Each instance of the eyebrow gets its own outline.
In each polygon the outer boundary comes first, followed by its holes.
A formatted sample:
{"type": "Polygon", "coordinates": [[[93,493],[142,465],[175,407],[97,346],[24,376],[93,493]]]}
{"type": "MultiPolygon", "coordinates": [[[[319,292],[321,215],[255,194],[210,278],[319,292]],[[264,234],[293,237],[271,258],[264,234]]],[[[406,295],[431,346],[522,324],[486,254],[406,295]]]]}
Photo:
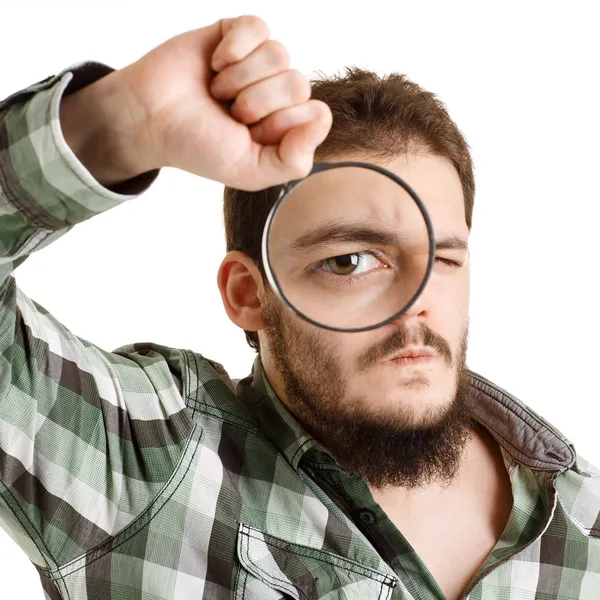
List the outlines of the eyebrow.
{"type": "Polygon", "coordinates": [[[344,242],[348,243],[357,242],[382,245],[392,245],[399,242],[398,236],[389,231],[359,225],[330,223],[312,230],[300,236],[287,246],[287,250],[291,252],[301,251],[308,247],[312,248],[330,242],[344,242]]]}
{"type": "Polygon", "coordinates": [[[459,236],[454,235],[436,239],[436,250],[468,250],[468,241],[459,236]]]}
{"type": "MultiPolygon", "coordinates": [[[[393,232],[361,225],[330,223],[303,234],[288,245],[287,250],[291,252],[301,251],[308,247],[312,248],[329,242],[356,243],[356,242],[380,245],[398,245],[402,240],[393,232]]],[[[468,241],[456,235],[436,239],[436,250],[468,250],[468,241]]]]}

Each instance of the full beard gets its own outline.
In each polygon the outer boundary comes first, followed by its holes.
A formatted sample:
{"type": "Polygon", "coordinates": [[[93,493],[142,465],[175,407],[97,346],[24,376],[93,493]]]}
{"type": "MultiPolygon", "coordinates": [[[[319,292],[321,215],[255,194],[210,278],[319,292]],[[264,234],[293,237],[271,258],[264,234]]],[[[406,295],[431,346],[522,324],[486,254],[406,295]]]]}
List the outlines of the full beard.
{"type": "Polygon", "coordinates": [[[370,487],[381,489],[388,486],[415,488],[434,482],[450,484],[459,470],[465,446],[473,426],[469,413],[469,387],[466,359],[468,328],[466,324],[461,342],[454,357],[447,342],[424,324],[418,331],[409,331],[401,325],[384,341],[368,351],[362,358],[362,369],[373,363],[374,357],[400,350],[409,343],[418,341],[437,350],[445,360],[448,367],[456,370],[456,384],[449,401],[439,408],[430,408],[425,416],[417,420],[412,411],[403,406],[374,410],[364,397],[347,397],[346,382],[348,378],[333,347],[325,342],[322,331],[308,332],[298,327],[284,308],[270,301],[265,307],[266,332],[274,366],[281,377],[289,408],[307,430],[333,454],[348,474],[361,476],[370,487]]]}

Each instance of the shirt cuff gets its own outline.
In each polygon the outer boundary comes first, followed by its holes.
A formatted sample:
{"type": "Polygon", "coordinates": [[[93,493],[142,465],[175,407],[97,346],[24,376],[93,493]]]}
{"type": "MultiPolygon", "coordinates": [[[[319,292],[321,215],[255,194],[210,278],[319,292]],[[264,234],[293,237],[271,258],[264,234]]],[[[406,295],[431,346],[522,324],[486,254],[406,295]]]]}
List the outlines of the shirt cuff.
{"type": "Polygon", "coordinates": [[[115,70],[103,64],[87,62],[76,65],[10,96],[0,104],[0,125],[4,130],[12,171],[11,199],[13,204],[38,225],[47,227],[49,220],[63,227],[71,226],[138,196],[150,186],[159,174],[158,170],[146,173],[108,189],[98,182],[76,156],[65,141],[60,124],[60,103],[63,96],[74,92],[115,70]]]}

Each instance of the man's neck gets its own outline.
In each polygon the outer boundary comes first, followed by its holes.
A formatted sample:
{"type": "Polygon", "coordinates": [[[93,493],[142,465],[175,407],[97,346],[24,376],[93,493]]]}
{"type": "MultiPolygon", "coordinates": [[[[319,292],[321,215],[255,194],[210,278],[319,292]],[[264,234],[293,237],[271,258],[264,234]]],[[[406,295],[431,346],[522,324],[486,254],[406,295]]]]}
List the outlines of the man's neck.
{"type": "Polygon", "coordinates": [[[509,476],[499,446],[487,431],[476,428],[465,446],[462,463],[452,484],[432,483],[419,488],[401,488],[371,489],[373,496],[397,528],[412,546],[438,583],[448,600],[460,598],[477,571],[502,535],[508,521],[512,507],[512,490],[509,476]]]}

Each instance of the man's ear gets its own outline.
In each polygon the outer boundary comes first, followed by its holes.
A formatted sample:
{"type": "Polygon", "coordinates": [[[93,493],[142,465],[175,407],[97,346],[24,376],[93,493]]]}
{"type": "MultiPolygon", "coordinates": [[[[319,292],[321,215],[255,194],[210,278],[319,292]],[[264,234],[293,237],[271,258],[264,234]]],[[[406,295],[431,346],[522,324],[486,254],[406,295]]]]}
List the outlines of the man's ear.
{"type": "Polygon", "coordinates": [[[217,282],[225,310],[231,321],[239,327],[247,331],[259,331],[265,327],[261,307],[265,291],[261,274],[253,260],[241,251],[233,251],[226,254],[220,266],[217,277],[217,282]]]}

